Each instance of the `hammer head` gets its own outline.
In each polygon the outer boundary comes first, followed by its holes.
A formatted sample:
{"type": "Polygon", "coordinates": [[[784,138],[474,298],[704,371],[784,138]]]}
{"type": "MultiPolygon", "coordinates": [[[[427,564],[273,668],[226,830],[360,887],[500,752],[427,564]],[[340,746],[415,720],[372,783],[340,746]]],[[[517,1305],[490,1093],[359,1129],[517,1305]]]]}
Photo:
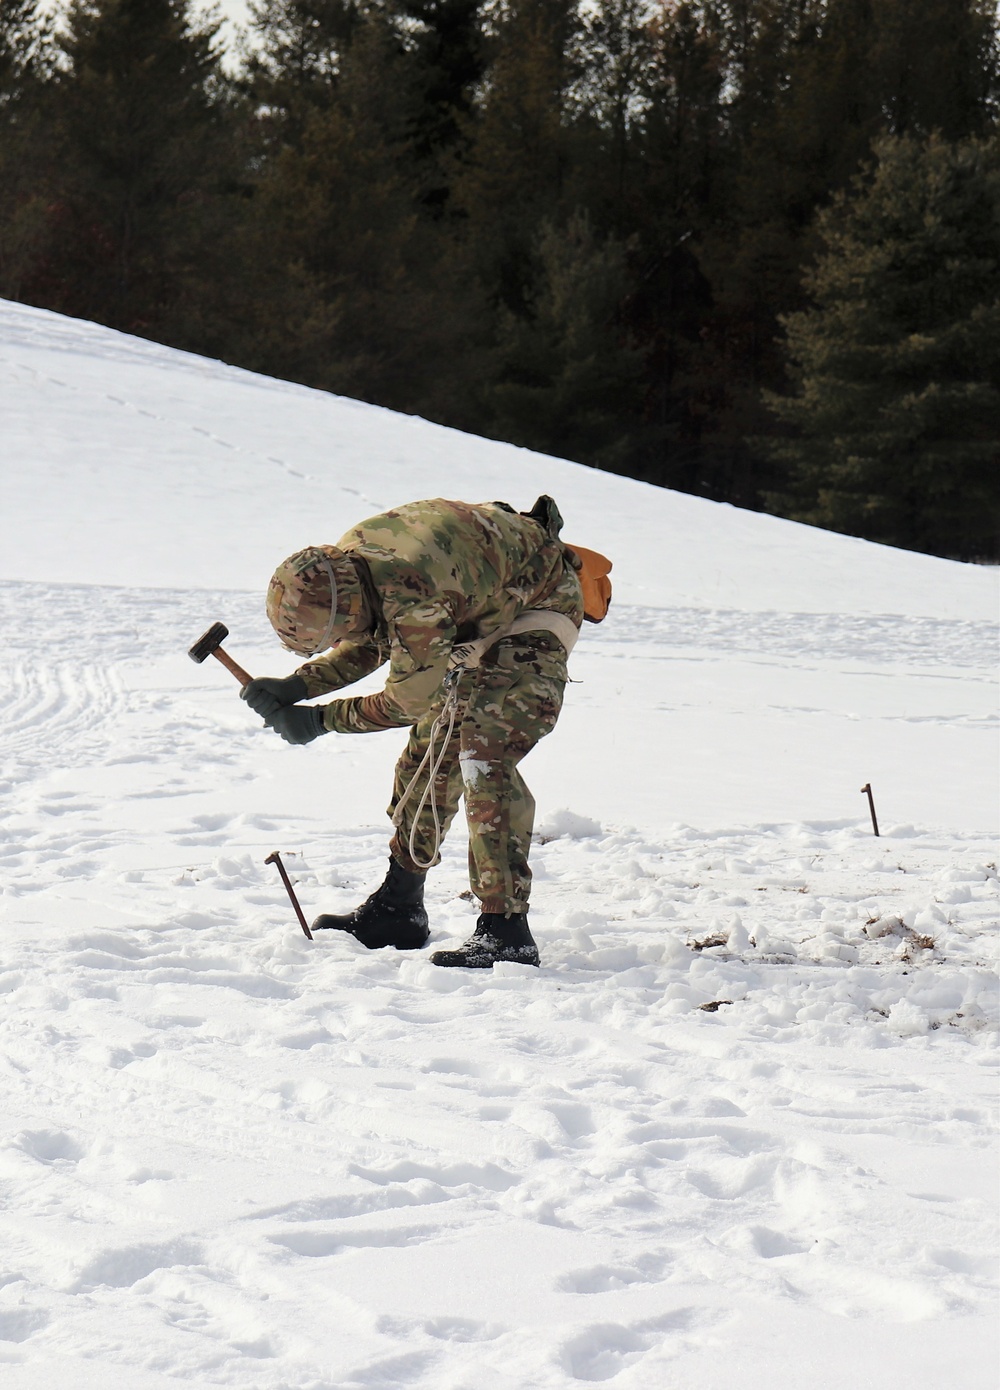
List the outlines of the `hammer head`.
{"type": "Polygon", "coordinates": [[[194,662],[201,663],[219,647],[229,634],[229,630],[222,622],[216,622],[190,647],[188,654],[194,662]]]}

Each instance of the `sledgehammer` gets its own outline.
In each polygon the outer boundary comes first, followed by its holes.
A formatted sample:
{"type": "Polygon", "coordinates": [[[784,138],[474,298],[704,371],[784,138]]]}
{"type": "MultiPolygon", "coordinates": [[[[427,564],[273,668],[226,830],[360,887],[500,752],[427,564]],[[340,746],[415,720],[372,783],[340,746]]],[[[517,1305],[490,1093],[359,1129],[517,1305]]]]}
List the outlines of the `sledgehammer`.
{"type": "Polygon", "coordinates": [[[215,656],[240,682],[241,688],[245,688],[251,681],[252,677],[222,649],[221,644],[229,635],[229,630],[222,622],[216,622],[190,648],[188,654],[193,661],[200,664],[210,655],[215,656]]]}

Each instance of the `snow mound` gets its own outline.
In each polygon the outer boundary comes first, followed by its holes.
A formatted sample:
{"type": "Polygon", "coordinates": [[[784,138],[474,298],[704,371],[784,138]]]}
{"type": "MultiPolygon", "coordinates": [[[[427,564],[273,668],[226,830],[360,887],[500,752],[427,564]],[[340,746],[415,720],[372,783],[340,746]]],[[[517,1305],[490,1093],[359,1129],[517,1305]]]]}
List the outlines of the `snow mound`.
{"type": "Polygon", "coordinates": [[[559,838],[578,839],[597,837],[604,833],[600,824],[592,818],[561,807],[550,812],[537,822],[533,836],[541,842],[559,838]]]}

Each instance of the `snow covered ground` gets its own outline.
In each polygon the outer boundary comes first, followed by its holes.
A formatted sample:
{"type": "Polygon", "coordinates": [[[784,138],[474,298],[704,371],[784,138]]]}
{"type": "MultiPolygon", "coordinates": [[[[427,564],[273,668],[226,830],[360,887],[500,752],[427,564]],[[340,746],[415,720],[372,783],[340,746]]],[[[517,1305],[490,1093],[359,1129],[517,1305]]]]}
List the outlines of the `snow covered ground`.
{"type": "MultiPolygon", "coordinates": [[[[182,1383],[264,1390],[550,1390],[600,1382],[627,1390],[996,1389],[996,575],[720,507],[225,367],[17,305],[0,305],[0,606],[3,614],[0,887],[0,1373],[5,1387],[158,1390],[182,1383]],[[185,650],[214,619],[231,627],[230,652],[260,675],[291,669],[262,617],[262,590],[276,560],[394,502],[438,494],[530,504],[541,490],[558,498],[570,537],[615,557],[616,604],[606,625],[583,634],[561,725],[524,769],[540,803],[533,919],[543,970],[436,971],[423,954],[369,953],[347,939],[304,940],[265,855],[283,850],[308,914],[354,905],[382,876],[395,734],[289,748],[257,724],[220,665],[192,666],[185,650]],[[875,840],[860,787],[871,781],[884,834],[875,840]]],[[[429,884],[435,943],[463,938],[474,922],[458,832],[429,884]]]]}

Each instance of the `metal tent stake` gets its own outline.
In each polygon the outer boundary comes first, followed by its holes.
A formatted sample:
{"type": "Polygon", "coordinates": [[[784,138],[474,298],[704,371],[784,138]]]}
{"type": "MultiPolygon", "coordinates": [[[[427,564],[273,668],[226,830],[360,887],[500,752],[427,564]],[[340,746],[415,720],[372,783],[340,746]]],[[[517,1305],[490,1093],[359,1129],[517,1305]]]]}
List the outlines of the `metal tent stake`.
{"type": "Polygon", "coordinates": [[[880,836],[874,803],[872,791],[870,783],[866,783],[861,789],[862,794],[867,794],[869,805],[874,835],[878,837],[880,836]]]}
{"type": "Polygon", "coordinates": [[[275,863],[281,877],[304,934],[309,940],[313,940],[312,934],[303,914],[292,885],[280,857],[280,853],[275,851],[264,860],[265,864],[275,863]]]}

